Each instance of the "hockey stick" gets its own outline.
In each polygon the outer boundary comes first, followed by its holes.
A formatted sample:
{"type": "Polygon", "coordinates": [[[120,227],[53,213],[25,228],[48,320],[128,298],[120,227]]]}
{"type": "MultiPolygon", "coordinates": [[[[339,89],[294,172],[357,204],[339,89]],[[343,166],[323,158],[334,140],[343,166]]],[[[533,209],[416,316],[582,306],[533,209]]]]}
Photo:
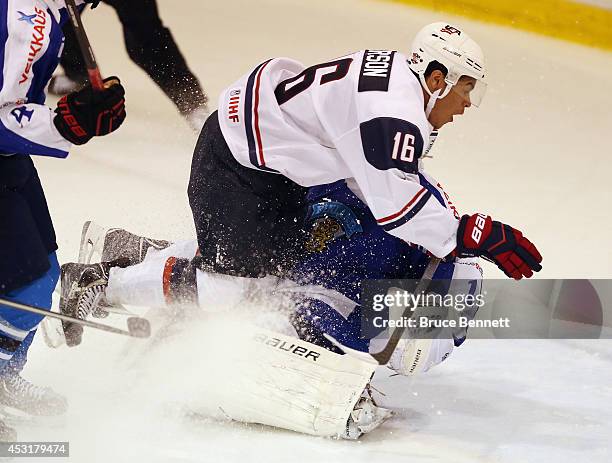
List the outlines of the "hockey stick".
{"type": "Polygon", "coordinates": [[[104,90],[104,83],[92,48],[83,26],[82,21],[74,0],[65,0],[65,4],[69,14],[70,21],[73,27],[86,67],[89,79],[93,89],[99,91],[104,90]]]}
{"type": "MultiPolygon", "coordinates": [[[[381,365],[386,365],[389,361],[403,334],[405,327],[395,327],[386,345],[383,350],[377,353],[369,354],[381,365]]],[[[419,294],[423,292],[428,288],[434,274],[441,260],[441,259],[433,256],[425,270],[423,275],[416,287],[414,293],[419,294]]],[[[407,318],[412,315],[412,307],[407,306],[402,314],[402,320],[405,316],[407,318]]]]}
{"type": "Polygon", "coordinates": [[[136,317],[131,317],[127,319],[127,331],[125,330],[106,325],[53,312],[36,307],[7,300],[0,298],[0,304],[19,310],[57,319],[72,323],[76,323],[88,327],[93,328],[112,333],[124,335],[139,338],[148,338],[150,335],[150,325],[147,319],[136,317]]]}

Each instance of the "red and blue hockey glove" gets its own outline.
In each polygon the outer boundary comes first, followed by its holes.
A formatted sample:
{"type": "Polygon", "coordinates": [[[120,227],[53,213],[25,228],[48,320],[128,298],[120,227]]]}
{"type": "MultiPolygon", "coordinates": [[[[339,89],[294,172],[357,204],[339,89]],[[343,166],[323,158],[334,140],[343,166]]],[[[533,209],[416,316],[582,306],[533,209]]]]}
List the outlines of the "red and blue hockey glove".
{"type": "Polygon", "coordinates": [[[490,216],[480,214],[470,215],[465,215],[461,218],[458,230],[456,253],[458,257],[470,257],[481,256],[493,262],[509,277],[518,280],[524,277],[530,278],[535,270],[540,272],[542,257],[537,249],[520,231],[500,222],[492,220],[490,216]]]}
{"type": "Polygon", "coordinates": [[[68,94],[59,100],[55,111],[54,124],[62,136],[73,144],[80,145],[86,143],[94,136],[103,136],[115,131],[123,122],[126,116],[125,108],[124,89],[117,77],[111,77],[104,80],[105,86],[104,91],[94,91],[90,84],[78,91],[68,94]]]}

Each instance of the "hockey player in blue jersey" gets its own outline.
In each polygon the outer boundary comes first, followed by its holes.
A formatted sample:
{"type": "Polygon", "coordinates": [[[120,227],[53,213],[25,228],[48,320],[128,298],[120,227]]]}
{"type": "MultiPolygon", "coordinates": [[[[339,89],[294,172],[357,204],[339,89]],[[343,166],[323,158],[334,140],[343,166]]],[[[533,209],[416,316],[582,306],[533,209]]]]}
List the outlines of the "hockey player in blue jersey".
{"type": "MultiPolygon", "coordinates": [[[[425,251],[385,232],[366,205],[343,181],[311,188],[308,195],[309,211],[307,223],[310,237],[305,255],[284,279],[269,276],[256,279],[244,279],[248,284],[241,293],[233,286],[227,287],[228,277],[224,275],[205,274],[191,265],[198,248],[196,240],[173,243],[140,236],[119,228],[105,229],[92,222],[86,222],[82,232],[79,262],[62,265],[62,311],[84,318],[89,314],[102,317],[107,311],[106,305],[133,305],[159,308],[168,305],[199,305],[204,312],[226,311],[259,302],[259,306],[292,314],[285,332],[334,352],[355,354],[350,350],[373,354],[382,351],[389,339],[388,333],[362,330],[365,311],[361,304],[362,283],[368,279],[421,279],[432,257],[425,251]],[[92,289],[79,294],[78,287],[85,285],[92,289]]],[[[455,348],[463,343],[467,334],[466,329],[459,328],[436,333],[436,337],[407,334],[394,348],[386,367],[401,375],[420,374],[446,360],[455,348]]],[[[475,259],[449,257],[439,263],[433,276],[442,286],[456,289],[455,294],[476,294],[481,288],[482,271],[475,259]]],[[[376,405],[365,391],[353,408],[343,437],[353,439],[375,428],[389,416],[389,411],[376,405]]],[[[443,206],[453,210],[452,204],[438,183],[423,175],[421,183],[443,206]]],[[[78,345],[83,334],[80,325],[71,324],[64,327],[67,345],[78,345]]],[[[462,316],[473,317],[478,307],[465,305],[462,316]]],[[[172,323],[177,312],[176,307],[167,312],[168,323],[172,323]]],[[[263,407],[267,417],[277,411],[263,407]]]]}
{"type": "MultiPolygon", "coordinates": [[[[198,304],[204,312],[226,310],[259,301],[259,306],[291,313],[292,335],[336,353],[352,353],[349,349],[366,353],[380,352],[388,339],[384,334],[369,339],[361,329],[364,311],[360,303],[362,284],[365,279],[420,279],[431,258],[430,254],[386,233],[376,221],[367,206],[348,187],[345,181],[311,188],[308,197],[310,238],[307,243],[307,257],[298,262],[286,280],[269,277],[248,280],[253,284],[242,294],[217,292],[228,277],[221,275],[217,283],[189,265],[197,251],[197,242],[193,240],[175,243],[143,237],[118,228],[105,229],[86,221],[81,238],[80,262],[62,265],[62,296],[68,307],[75,304],[98,317],[104,314],[106,305],[129,304],[160,308],[168,304],[198,304]],[[74,281],[83,276],[100,290],[92,296],[70,301],[74,281]],[[99,259],[100,263],[87,263],[99,259]]],[[[408,337],[400,340],[386,365],[400,375],[420,374],[446,360],[455,348],[463,343],[467,333],[461,328],[447,331],[434,338],[408,337]]],[[[480,291],[482,272],[476,260],[448,257],[439,264],[433,278],[451,286],[455,284],[474,295],[480,291]]],[[[374,429],[390,416],[390,411],[377,405],[365,390],[350,413],[343,438],[354,439],[374,429]]],[[[422,185],[446,207],[453,208],[441,187],[423,176],[422,185]]],[[[249,419],[270,424],[253,417],[253,410],[261,411],[265,417],[279,417],[281,412],[257,401],[249,411],[249,419]]],[[[296,417],[283,415],[283,427],[295,430],[296,417]]],[[[463,316],[474,317],[476,306],[463,308],[463,316]]],[[[176,307],[167,312],[168,323],[175,321],[176,307]]],[[[265,385],[271,395],[275,386],[285,391],[280,381],[274,385],[265,385]]],[[[305,378],[316,392],[316,375],[305,378]]],[[[66,331],[67,341],[73,345],[79,342],[68,338],[76,332],[66,331]]],[[[321,385],[321,390],[314,393],[326,398],[327,390],[321,385]]],[[[265,372],[266,360],[259,359],[265,372]]],[[[296,403],[308,403],[303,396],[296,403]]],[[[335,381],[329,376],[321,381],[335,381]]],[[[277,330],[279,320],[273,317],[277,330]]],[[[320,410],[331,415],[331,410],[320,410]]],[[[180,336],[180,331],[171,330],[180,336]]]]}
{"type": "MultiPolygon", "coordinates": [[[[431,254],[385,232],[362,200],[342,181],[311,188],[308,195],[308,230],[310,237],[305,255],[283,279],[263,278],[249,287],[242,300],[240,294],[233,293],[233,303],[241,304],[257,293],[272,297],[266,303],[273,305],[279,302],[276,296],[289,303],[293,313],[291,321],[300,338],[336,352],[342,352],[343,347],[369,353],[381,352],[387,339],[382,332],[379,337],[370,340],[362,330],[363,309],[360,302],[362,285],[365,280],[394,279],[421,279],[431,259],[431,254]]],[[[65,264],[62,268],[63,299],[67,300],[75,275],[81,274],[100,285],[104,297],[84,297],[78,309],[78,314],[104,312],[104,303],[162,306],[168,303],[195,302],[205,310],[211,310],[221,297],[222,304],[231,305],[226,296],[216,292],[214,277],[196,272],[190,263],[197,251],[197,242],[191,241],[174,243],[138,236],[122,229],[104,229],[88,221],[84,227],[80,251],[81,261],[87,262],[97,253],[102,264],[65,264]]],[[[435,339],[406,339],[401,341],[388,366],[403,375],[423,372],[446,359],[455,347],[463,343],[467,332],[463,329],[457,329],[435,339]],[[415,345],[421,353],[416,359],[410,355],[416,352],[415,345]]],[[[448,257],[438,264],[432,279],[443,281],[443,291],[475,295],[480,292],[482,271],[476,259],[448,257]]],[[[420,182],[444,208],[455,209],[442,187],[430,177],[423,175],[420,182]]],[[[81,330],[75,327],[76,331],[67,330],[68,344],[78,344],[81,330]],[[79,339],[70,338],[76,334],[79,339]]],[[[473,317],[477,306],[463,308],[463,316],[473,317]]]]}
{"type": "MultiPolygon", "coordinates": [[[[50,309],[52,293],[59,276],[56,238],[43,190],[31,155],[65,158],[73,144],[80,145],[88,142],[92,137],[106,135],[116,130],[125,119],[124,90],[117,78],[105,79],[105,90],[95,93],[90,86],[61,98],[55,109],[45,106],[47,84],[57,65],[63,44],[62,26],[68,18],[63,0],[0,0],[0,298],[50,309]]],[[[60,414],[67,408],[65,399],[49,389],[34,385],[19,375],[26,361],[27,352],[42,317],[4,307],[0,303],[0,403],[34,414],[60,414]]],[[[0,438],[9,439],[16,437],[11,429],[0,423],[0,438]]],[[[77,0],[78,5],[98,2],[77,0]]]]}
{"type": "MultiPolygon", "coordinates": [[[[311,188],[308,194],[310,235],[308,243],[309,254],[293,268],[289,278],[303,287],[317,287],[329,290],[328,294],[305,291],[293,299],[298,303],[292,321],[300,338],[341,353],[345,347],[363,352],[374,353],[380,352],[388,340],[388,333],[379,330],[379,336],[372,339],[374,329],[364,330],[364,309],[360,303],[364,280],[407,279],[420,280],[432,257],[427,251],[390,235],[383,230],[365,204],[342,180],[333,184],[311,188]]],[[[454,348],[462,344],[467,334],[464,329],[456,329],[431,339],[426,336],[402,339],[387,366],[401,374],[412,374],[424,372],[448,358],[454,348]]],[[[448,256],[438,264],[431,278],[441,281],[444,292],[477,294],[481,290],[482,270],[476,259],[448,256]]],[[[421,183],[444,207],[455,210],[441,186],[426,176],[421,176],[421,183]]],[[[463,307],[462,316],[473,317],[478,309],[475,305],[463,307]]]]}

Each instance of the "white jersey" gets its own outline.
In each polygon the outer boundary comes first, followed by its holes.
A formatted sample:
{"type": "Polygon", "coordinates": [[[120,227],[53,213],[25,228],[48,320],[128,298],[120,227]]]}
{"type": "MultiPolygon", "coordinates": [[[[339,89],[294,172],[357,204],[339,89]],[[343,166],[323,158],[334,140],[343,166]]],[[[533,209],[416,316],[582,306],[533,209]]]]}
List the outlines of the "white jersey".
{"type": "Polygon", "coordinates": [[[285,58],[272,59],[263,63],[221,93],[219,105],[219,120],[224,137],[237,161],[248,167],[283,175],[303,186],[321,185],[347,178],[352,189],[364,200],[383,229],[405,241],[423,246],[438,257],[446,257],[456,246],[457,218],[446,202],[430,188],[422,170],[421,157],[429,149],[433,128],[426,118],[423,92],[418,79],[408,67],[407,58],[399,52],[382,50],[364,50],[332,61],[307,68],[295,61],[285,58]]]}

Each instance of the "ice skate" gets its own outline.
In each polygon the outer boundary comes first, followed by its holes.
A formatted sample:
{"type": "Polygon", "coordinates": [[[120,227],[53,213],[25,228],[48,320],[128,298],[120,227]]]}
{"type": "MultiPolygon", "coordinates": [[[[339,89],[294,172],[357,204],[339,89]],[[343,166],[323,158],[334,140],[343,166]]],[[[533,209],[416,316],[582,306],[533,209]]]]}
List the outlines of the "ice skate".
{"type": "Polygon", "coordinates": [[[365,391],[355,406],[348,419],[345,433],[341,437],[350,440],[355,440],[364,434],[368,433],[375,429],[392,416],[392,411],[381,407],[377,406],[374,401],[365,391]]]}
{"type": "MultiPolygon", "coordinates": [[[[108,281],[110,269],[114,267],[125,267],[129,265],[129,260],[124,258],[108,262],[93,264],[68,263],[61,266],[61,294],[59,307],[61,313],[85,320],[89,315],[104,316],[106,303],[104,294],[108,281]]],[[[80,344],[83,330],[82,326],[75,323],[63,322],[64,331],[67,345],[72,346],[80,344]]]]}
{"type": "MultiPolygon", "coordinates": [[[[17,373],[11,372],[0,376],[0,404],[22,411],[31,415],[48,416],[54,416],[64,414],[67,410],[67,401],[65,397],[52,390],[51,388],[38,386],[25,379],[17,373]]],[[[0,436],[2,435],[1,426],[0,428],[0,436]]]]}
{"type": "Polygon", "coordinates": [[[171,245],[171,242],[139,236],[120,228],[112,228],[106,229],[92,221],[86,221],[83,226],[78,261],[80,263],[88,263],[98,260],[104,262],[120,259],[129,259],[129,265],[134,265],[142,262],[150,248],[159,249],[163,249],[171,245]]]}
{"type": "Polygon", "coordinates": [[[191,129],[195,132],[199,133],[207,119],[210,114],[210,111],[207,105],[203,105],[189,112],[184,113],[183,116],[191,129]]]}

